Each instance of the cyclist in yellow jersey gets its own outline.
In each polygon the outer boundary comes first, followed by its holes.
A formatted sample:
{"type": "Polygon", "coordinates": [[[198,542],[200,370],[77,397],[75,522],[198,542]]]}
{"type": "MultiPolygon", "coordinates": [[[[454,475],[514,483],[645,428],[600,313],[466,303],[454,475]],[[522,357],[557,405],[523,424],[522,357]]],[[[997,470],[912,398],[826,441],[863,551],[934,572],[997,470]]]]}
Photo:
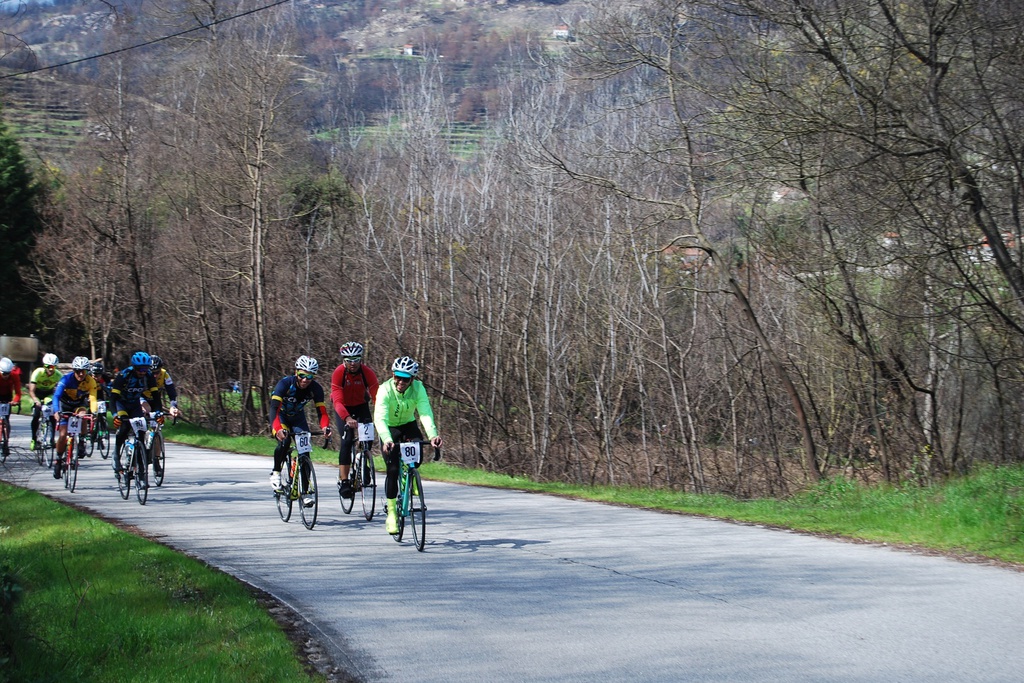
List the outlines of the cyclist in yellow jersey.
{"type": "Polygon", "coordinates": [[[42,359],[42,367],[36,368],[30,376],[28,386],[28,395],[33,403],[31,429],[32,438],[29,449],[35,450],[37,446],[35,439],[42,413],[42,401],[53,394],[57,384],[62,379],[62,374],[57,371],[58,357],[52,353],[46,353],[42,359]]]}
{"type": "Polygon", "coordinates": [[[380,385],[376,395],[374,409],[374,426],[382,442],[382,449],[386,467],[385,491],[388,513],[386,521],[387,533],[398,534],[397,506],[398,482],[400,470],[400,454],[394,443],[422,440],[424,431],[433,448],[440,448],[442,441],[434,422],[432,410],[423,383],[415,378],[419,370],[419,364],[409,356],[396,358],[392,365],[393,377],[380,385]],[[423,433],[417,421],[417,416],[423,428],[423,433]]]}
{"type": "Polygon", "coordinates": [[[170,400],[168,412],[173,417],[178,417],[180,414],[177,404],[177,389],[169,373],[165,367],[161,358],[156,355],[151,355],[152,367],[151,371],[157,383],[157,390],[150,401],[153,411],[163,411],[162,400],[163,393],[165,392],[170,400]]]}

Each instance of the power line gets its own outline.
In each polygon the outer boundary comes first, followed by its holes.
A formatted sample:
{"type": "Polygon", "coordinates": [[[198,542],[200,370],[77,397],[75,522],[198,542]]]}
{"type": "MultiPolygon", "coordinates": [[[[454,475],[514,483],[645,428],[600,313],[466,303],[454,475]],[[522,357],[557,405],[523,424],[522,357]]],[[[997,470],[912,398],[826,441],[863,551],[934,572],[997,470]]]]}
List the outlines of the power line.
{"type": "Polygon", "coordinates": [[[45,71],[117,54],[144,47],[187,34],[199,30],[207,28],[268,9],[287,3],[293,0],[278,0],[270,4],[217,20],[175,33],[123,48],[43,67],[0,76],[0,80],[45,71]]]}

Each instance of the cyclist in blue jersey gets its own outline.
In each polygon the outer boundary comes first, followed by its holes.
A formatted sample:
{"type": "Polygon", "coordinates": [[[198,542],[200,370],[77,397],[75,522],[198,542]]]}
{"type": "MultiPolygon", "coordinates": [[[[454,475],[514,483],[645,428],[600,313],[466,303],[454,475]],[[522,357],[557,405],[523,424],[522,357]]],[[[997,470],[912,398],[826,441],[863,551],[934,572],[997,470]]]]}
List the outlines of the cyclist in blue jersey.
{"type": "Polygon", "coordinates": [[[70,372],[62,377],[56,385],[53,395],[53,405],[59,416],[56,452],[59,456],[54,459],[53,477],[60,480],[62,474],[63,457],[67,441],[68,420],[71,413],[85,412],[87,407],[92,414],[97,411],[97,385],[89,373],[90,361],[87,357],[79,356],[73,359],[70,372]]]}
{"type": "Polygon", "coordinates": [[[274,388],[270,402],[269,419],[274,436],[278,442],[274,452],[274,463],[270,478],[271,487],[277,491],[281,485],[281,468],[287,457],[290,447],[290,430],[310,431],[305,412],[306,405],[312,400],[319,415],[319,424],[325,435],[330,437],[331,431],[323,388],[315,379],[319,366],[315,358],[303,355],[295,361],[295,374],[282,378],[274,388]]]}

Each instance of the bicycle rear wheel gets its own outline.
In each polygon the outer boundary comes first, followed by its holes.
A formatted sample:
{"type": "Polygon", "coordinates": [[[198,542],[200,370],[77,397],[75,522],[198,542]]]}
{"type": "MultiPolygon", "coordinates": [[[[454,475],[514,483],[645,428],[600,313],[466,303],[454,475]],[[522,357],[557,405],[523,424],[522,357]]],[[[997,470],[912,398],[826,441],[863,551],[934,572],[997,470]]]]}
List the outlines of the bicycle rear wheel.
{"type": "Polygon", "coordinates": [[[89,434],[83,436],[83,444],[86,456],[90,458],[94,451],[96,443],[95,442],[96,427],[94,427],[89,432],[89,434]]]}
{"type": "MultiPolygon", "coordinates": [[[[300,462],[303,469],[308,469],[306,481],[306,487],[299,499],[301,517],[304,525],[307,529],[312,530],[317,520],[318,510],[318,491],[315,470],[311,460],[307,458],[303,458],[300,462]]],[[[303,478],[300,475],[300,484],[303,478]]]]}
{"type": "Polygon", "coordinates": [[[418,469],[411,469],[409,478],[410,488],[410,503],[409,518],[414,542],[418,551],[423,551],[425,544],[426,516],[427,509],[425,504],[421,480],[418,469]]]}
{"type": "Polygon", "coordinates": [[[140,505],[145,505],[148,498],[149,481],[148,470],[148,461],[147,452],[142,441],[137,441],[137,445],[135,451],[135,458],[133,462],[133,476],[135,479],[135,487],[137,499],[140,505]]]}
{"type": "Polygon", "coordinates": [[[96,448],[103,459],[108,459],[110,452],[110,435],[109,430],[106,424],[106,417],[101,417],[96,433],[96,448]]]}
{"type": "Polygon", "coordinates": [[[155,486],[160,487],[164,481],[166,472],[165,467],[165,444],[161,433],[155,434],[150,448],[151,456],[153,461],[154,477],[155,486]]]}
{"type": "Polygon", "coordinates": [[[292,457],[290,454],[282,467],[281,476],[281,488],[274,492],[277,508],[282,521],[288,522],[292,513],[293,500],[291,496],[292,482],[290,477],[292,457]]]}
{"type": "Polygon", "coordinates": [[[361,471],[356,474],[357,478],[361,476],[360,492],[362,507],[364,518],[370,522],[373,518],[375,509],[376,475],[371,448],[368,443],[364,442],[363,453],[360,459],[360,463],[361,471]]]}
{"type": "Polygon", "coordinates": [[[116,475],[119,493],[125,501],[130,496],[131,484],[132,463],[134,459],[134,453],[133,449],[135,445],[133,436],[129,436],[122,445],[119,454],[119,461],[124,470],[114,474],[116,475]]]}

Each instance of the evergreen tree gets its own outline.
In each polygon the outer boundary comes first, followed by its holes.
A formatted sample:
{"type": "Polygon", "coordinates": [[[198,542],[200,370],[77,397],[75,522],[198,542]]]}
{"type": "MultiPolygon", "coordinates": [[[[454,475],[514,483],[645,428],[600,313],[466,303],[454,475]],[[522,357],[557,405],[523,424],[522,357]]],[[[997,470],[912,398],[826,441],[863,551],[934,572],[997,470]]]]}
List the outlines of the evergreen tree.
{"type": "Polygon", "coordinates": [[[0,119],[0,249],[3,256],[3,264],[0,268],[0,295],[3,303],[0,307],[0,333],[16,336],[27,336],[35,331],[35,314],[40,301],[38,295],[28,287],[21,275],[21,269],[28,265],[30,253],[36,235],[41,229],[41,222],[35,208],[36,186],[18,142],[10,132],[4,122],[0,119]]]}

